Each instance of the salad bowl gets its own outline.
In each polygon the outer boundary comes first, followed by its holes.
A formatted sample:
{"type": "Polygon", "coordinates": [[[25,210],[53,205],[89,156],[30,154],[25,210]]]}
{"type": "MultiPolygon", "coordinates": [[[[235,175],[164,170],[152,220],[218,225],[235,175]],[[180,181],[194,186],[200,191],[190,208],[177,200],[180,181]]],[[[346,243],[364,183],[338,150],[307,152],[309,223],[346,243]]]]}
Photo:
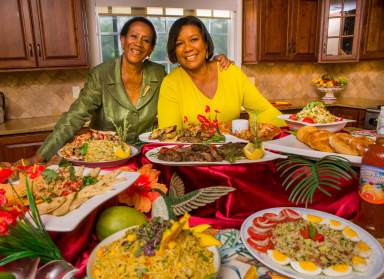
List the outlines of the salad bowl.
{"type": "Polygon", "coordinates": [[[355,122],[355,120],[345,119],[341,119],[337,121],[329,123],[311,123],[303,121],[295,120],[294,120],[290,118],[291,114],[286,114],[278,116],[278,118],[282,119],[287,122],[288,126],[290,130],[296,130],[304,126],[314,126],[318,128],[319,129],[326,130],[332,132],[337,132],[343,129],[347,124],[351,122],[355,122]]]}

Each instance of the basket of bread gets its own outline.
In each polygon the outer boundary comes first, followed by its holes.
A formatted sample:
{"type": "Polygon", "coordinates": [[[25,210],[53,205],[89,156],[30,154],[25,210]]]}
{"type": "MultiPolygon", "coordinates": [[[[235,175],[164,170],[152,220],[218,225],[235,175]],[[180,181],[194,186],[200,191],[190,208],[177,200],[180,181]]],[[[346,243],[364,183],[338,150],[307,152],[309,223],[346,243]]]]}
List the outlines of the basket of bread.
{"type": "Polygon", "coordinates": [[[323,130],[313,126],[306,126],[298,129],[296,136],[299,141],[305,144],[311,148],[318,151],[336,153],[357,156],[362,156],[365,151],[370,144],[374,144],[373,140],[365,136],[352,136],[351,134],[342,132],[332,132],[325,130],[323,130]]]}

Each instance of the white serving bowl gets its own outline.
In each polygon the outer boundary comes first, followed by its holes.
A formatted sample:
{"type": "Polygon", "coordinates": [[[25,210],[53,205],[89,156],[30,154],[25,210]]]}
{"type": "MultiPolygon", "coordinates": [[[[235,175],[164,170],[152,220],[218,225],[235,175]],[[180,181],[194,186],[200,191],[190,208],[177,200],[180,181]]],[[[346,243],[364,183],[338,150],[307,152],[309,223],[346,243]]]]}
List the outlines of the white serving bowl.
{"type": "Polygon", "coordinates": [[[344,128],[348,122],[355,122],[355,120],[345,119],[343,119],[339,121],[328,123],[322,124],[314,123],[310,123],[294,120],[293,120],[289,118],[290,114],[285,114],[283,115],[278,116],[278,118],[282,119],[287,122],[288,126],[290,130],[296,130],[304,126],[313,126],[318,128],[319,129],[326,130],[332,132],[337,132],[344,128]]]}
{"type": "MultiPolygon", "coordinates": [[[[88,279],[93,279],[92,272],[97,250],[104,246],[105,246],[111,243],[116,240],[120,239],[124,236],[126,231],[136,226],[134,226],[122,230],[115,233],[111,235],[99,243],[93,250],[88,260],[86,270],[88,279]]],[[[214,256],[213,261],[214,259],[214,270],[217,275],[220,268],[221,261],[220,260],[220,255],[218,249],[214,246],[209,246],[211,247],[206,248],[212,252],[213,252],[214,256]]]]}

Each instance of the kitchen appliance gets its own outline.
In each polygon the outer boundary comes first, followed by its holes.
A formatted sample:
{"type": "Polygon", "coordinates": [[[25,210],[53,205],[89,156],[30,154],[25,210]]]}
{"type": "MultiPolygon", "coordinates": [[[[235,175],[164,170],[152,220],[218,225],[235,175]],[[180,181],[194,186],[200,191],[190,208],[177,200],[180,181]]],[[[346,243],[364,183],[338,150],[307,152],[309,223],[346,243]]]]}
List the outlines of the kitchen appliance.
{"type": "Polygon", "coordinates": [[[366,109],[365,113],[364,128],[367,129],[376,130],[377,126],[377,119],[379,115],[381,106],[376,107],[378,108],[370,108],[366,109]]]}
{"type": "Polygon", "coordinates": [[[0,123],[3,123],[5,120],[5,96],[3,92],[0,92],[0,123]]]}

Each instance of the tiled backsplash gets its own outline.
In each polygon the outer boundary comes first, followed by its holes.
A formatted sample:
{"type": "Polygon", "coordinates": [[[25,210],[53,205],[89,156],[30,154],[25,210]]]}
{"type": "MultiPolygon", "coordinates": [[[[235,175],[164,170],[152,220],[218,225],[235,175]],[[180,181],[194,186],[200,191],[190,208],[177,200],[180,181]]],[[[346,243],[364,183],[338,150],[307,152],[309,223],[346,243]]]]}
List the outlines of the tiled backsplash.
{"type": "Polygon", "coordinates": [[[24,72],[0,73],[0,91],[4,91],[6,98],[6,119],[30,118],[35,117],[59,115],[68,110],[69,106],[73,101],[72,86],[78,86],[83,87],[84,81],[88,70],[62,70],[42,71],[24,72]]]}
{"type": "MultiPolygon", "coordinates": [[[[341,94],[348,97],[384,100],[384,61],[373,61],[369,62],[334,64],[288,63],[262,63],[254,65],[243,65],[243,69],[247,75],[255,78],[255,84],[264,96],[270,99],[315,98],[319,95],[311,84],[312,80],[327,72],[336,76],[346,76],[349,81],[348,87],[341,94]]],[[[82,87],[88,70],[55,70],[51,71],[22,72],[0,73],[0,90],[6,94],[6,105],[7,119],[14,119],[58,115],[67,110],[73,101],[72,86],[78,86],[82,87]]]]}
{"type": "Polygon", "coordinates": [[[317,98],[321,93],[317,92],[311,83],[312,80],[320,77],[325,73],[330,73],[335,77],[346,76],[349,82],[347,87],[343,92],[335,94],[342,94],[347,97],[384,100],[384,61],[372,61],[370,62],[350,63],[328,64],[294,63],[262,63],[254,65],[243,65],[243,69],[247,75],[255,78],[255,84],[262,94],[269,99],[317,98]]]}

